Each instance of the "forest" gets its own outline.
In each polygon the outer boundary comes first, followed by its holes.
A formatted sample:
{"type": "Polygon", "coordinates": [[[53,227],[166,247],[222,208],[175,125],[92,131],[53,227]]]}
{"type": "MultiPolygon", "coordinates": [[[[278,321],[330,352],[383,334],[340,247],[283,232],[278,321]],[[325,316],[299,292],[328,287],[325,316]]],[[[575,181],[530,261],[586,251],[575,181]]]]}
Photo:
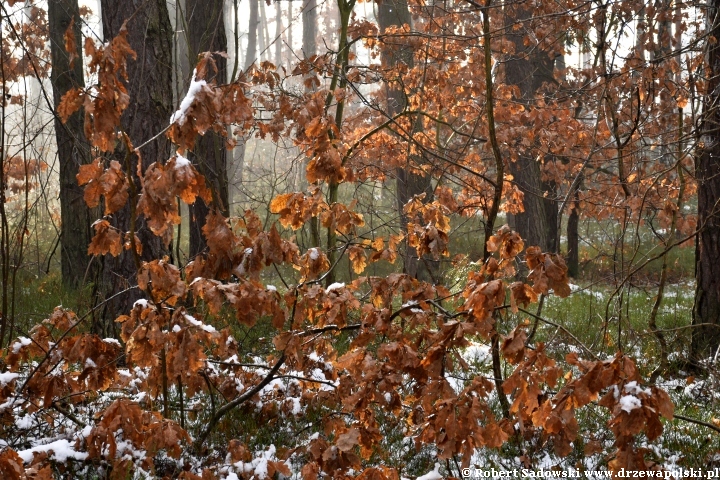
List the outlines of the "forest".
{"type": "Polygon", "coordinates": [[[293,479],[423,480],[517,477],[720,478],[720,0],[2,0],[0,12],[0,478],[11,480],[80,479],[181,479],[188,480],[293,479]]]}

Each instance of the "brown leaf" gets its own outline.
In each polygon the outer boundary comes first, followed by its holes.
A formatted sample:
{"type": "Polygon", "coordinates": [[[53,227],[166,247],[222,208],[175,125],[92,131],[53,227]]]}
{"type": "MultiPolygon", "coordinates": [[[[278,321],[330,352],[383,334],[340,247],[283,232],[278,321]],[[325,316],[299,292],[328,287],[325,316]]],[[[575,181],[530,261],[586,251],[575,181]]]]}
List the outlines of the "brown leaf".
{"type": "Polygon", "coordinates": [[[152,297],[158,302],[164,302],[170,305],[174,305],[180,299],[184,297],[187,290],[186,283],[182,280],[179,268],[174,265],[170,264],[165,260],[152,260],[154,261],[144,263],[138,275],[138,285],[142,290],[151,292],[152,297]]]}
{"type": "Polygon", "coordinates": [[[512,259],[520,253],[524,247],[524,243],[518,233],[514,231],[507,225],[503,225],[497,232],[488,239],[487,244],[487,248],[489,252],[493,252],[498,251],[501,259],[512,259]]]}
{"type": "Polygon", "coordinates": [[[84,199],[87,205],[92,208],[97,207],[100,201],[100,197],[102,193],[102,187],[99,180],[103,172],[103,169],[100,158],[96,158],[91,164],[80,165],[79,172],[76,177],[80,186],[87,185],[84,191],[84,199]]]}
{"type": "Polygon", "coordinates": [[[13,450],[10,448],[5,448],[0,454],[0,478],[11,480],[21,480],[24,476],[25,471],[22,458],[13,450]]]}
{"type": "Polygon", "coordinates": [[[107,220],[97,220],[93,226],[96,232],[88,248],[88,254],[93,255],[103,255],[109,253],[116,258],[121,252],[123,247],[121,235],[115,228],[111,226],[107,220]]]}
{"type": "Polygon", "coordinates": [[[528,285],[522,282],[514,282],[509,286],[511,293],[510,298],[511,304],[511,308],[514,314],[518,312],[518,303],[524,307],[526,307],[531,303],[537,302],[538,297],[534,290],[528,285]]]}
{"type": "Polygon", "coordinates": [[[600,442],[596,440],[591,440],[586,443],[584,447],[584,456],[591,456],[598,453],[602,452],[602,446],[600,442]]]}
{"type": "Polygon", "coordinates": [[[301,471],[302,478],[305,480],[317,480],[320,470],[318,465],[315,461],[304,465],[301,471]]]}
{"type": "Polygon", "coordinates": [[[85,92],[79,88],[73,88],[65,93],[62,97],[60,102],[57,108],[57,112],[63,123],[66,123],[70,116],[77,112],[83,104],[85,100],[85,92]]]}
{"type": "Polygon", "coordinates": [[[77,52],[78,48],[74,30],[75,24],[75,19],[73,16],[70,23],[63,36],[65,45],[65,49],[69,56],[69,63],[71,70],[73,65],[74,60],[78,58],[77,52]]]}
{"type": "Polygon", "coordinates": [[[523,359],[525,347],[525,341],[527,340],[527,336],[524,330],[520,328],[515,328],[511,334],[504,338],[503,343],[501,348],[504,356],[511,364],[516,364],[523,359]]]}
{"type": "Polygon", "coordinates": [[[300,270],[303,280],[303,281],[316,279],[323,273],[329,269],[330,265],[327,256],[318,248],[310,248],[300,259],[300,270]]]}
{"type": "Polygon", "coordinates": [[[670,397],[666,391],[660,388],[653,387],[653,396],[656,402],[657,402],[658,408],[662,416],[671,421],[674,417],[674,405],[670,397]]]}
{"type": "Polygon", "coordinates": [[[117,211],[124,207],[129,197],[128,191],[129,187],[125,175],[119,162],[114,160],[110,162],[110,167],[100,176],[99,181],[102,191],[105,197],[105,210],[104,214],[108,215],[117,211]]]}
{"type": "Polygon", "coordinates": [[[367,265],[367,258],[365,253],[365,249],[360,246],[354,245],[348,249],[348,254],[353,270],[356,274],[360,274],[366,269],[367,265]]]}

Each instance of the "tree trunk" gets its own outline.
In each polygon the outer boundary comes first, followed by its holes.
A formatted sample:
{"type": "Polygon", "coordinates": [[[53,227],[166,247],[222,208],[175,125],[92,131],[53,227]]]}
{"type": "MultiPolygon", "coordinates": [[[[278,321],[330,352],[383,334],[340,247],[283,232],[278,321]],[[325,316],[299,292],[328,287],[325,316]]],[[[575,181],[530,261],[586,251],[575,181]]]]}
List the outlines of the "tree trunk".
{"type": "Polygon", "coordinates": [[[251,1],[249,7],[250,10],[249,19],[248,44],[245,65],[245,70],[249,69],[254,64],[257,59],[257,51],[258,35],[259,19],[258,2],[254,1],[251,1]]]}
{"type": "Polygon", "coordinates": [[[578,190],[576,190],[567,224],[567,263],[569,276],[573,278],[577,278],[579,274],[579,196],[578,190]]]}
{"type": "MultiPolygon", "coordinates": [[[[186,23],[188,27],[188,44],[191,62],[196,61],[199,54],[205,52],[227,52],[227,46],[223,14],[223,0],[186,0],[186,23]]],[[[229,213],[228,183],[227,172],[227,156],[224,137],[211,130],[204,135],[198,138],[194,149],[189,158],[197,165],[199,171],[205,176],[207,185],[215,192],[214,199],[219,205],[215,205],[226,217],[229,213]]],[[[206,240],[202,233],[202,229],[211,208],[200,199],[190,206],[190,258],[194,257],[206,249],[206,240]]],[[[213,55],[218,70],[215,75],[204,79],[209,82],[214,79],[219,85],[227,82],[227,59],[221,55],[213,55]]]]}
{"type": "Polygon", "coordinates": [[[302,12],[302,22],[303,28],[302,35],[302,43],[303,55],[305,58],[309,58],[316,54],[317,48],[316,38],[317,36],[317,0],[305,0],[302,12]]]}
{"type": "Polygon", "coordinates": [[[265,4],[262,0],[258,0],[259,7],[260,21],[261,30],[259,33],[260,47],[260,51],[259,58],[263,60],[268,61],[270,57],[269,46],[270,46],[269,27],[267,20],[265,4]]]}
{"type": "Polygon", "coordinates": [[[275,53],[274,55],[275,59],[275,64],[276,68],[280,69],[282,65],[282,21],[282,11],[280,2],[275,2],[275,37],[274,41],[275,53]]]}
{"type": "MultiPolygon", "coordinates": [[[[249,5],[248,41],[243,68],[245,72],[257,61],[257,47],[259,20],[259,15],[258,2],[252,1],[249,5]]],[[[237,193],[239,198],[235,202],[240,204],[242,209],[242,204],[245,197],[245,192],[243,189],[247,136],[241,136],[237,138],[237,145],[233,153],[234,176],[233,181],[234,188],[233,193],[237,193]]]]}
{"type": "MultiPolygon", "coordinates": [[[[128,134],[134,145],[140,145],[154,137],[168,123],[172,110],[172,39],[173,33],[165,0],[132,1],[126,0],[102,0],[101,8],[104,39],[116,37],[127,18],[128,41],[137,55],[137,60],[128,59],[128,91],[132,104],[121,116],[121,128],[128,134]]],[[[133,257],[129,251],[124,251],[117,257],[105,256],[103,264],[103,278],[102,293],[107,299],[135,285],[137,272],[133,257]]],[[[110,321],[105,327],[96,325],[95,329],[107,335],[114,324],[115,317],[130,310],[135,300],[141,297],[139,290],[134,289],[115,297],[107,303],[104,318],[110,321]]],[[[168,253],[159,238],[151,233],[141,216],[136,222],[136,233],[142,245],[142,260],[146,261],[161,258],[168,253]]],[[[170,156],[170,142],[165,135],[159,135],[156,139],[144,146],[141,152],[143,170],[156,161],[165,162],[170,156]]],[[[127,206],[115,214],[113,223],[122,233],[130,229],[130,208],[127,206]]],[[[112,156],[125,165],[125,146],[120,143],[112,156]]],[[[137,165],[137,155],[130,154],[130,166],[137,165]]],[[[131,168],[137,183],[136,168],[131,168]]]]}
{"type": "MultiPolygon", "coordinates": [[[[303,26],[302,37],[302,55],[304,59],[309,59],[317,54],[317,43],[318,11],[317,0],[305,0],[302,9],[302,22],[303,26]]],[[[299,162],[299,166],[297,175],[298,179],[297,183],[300,191],[305,191],[308,187],[306,171],[310,160],[307,156],[303,155],[303,160],[299,162]]],[[[309,222],[310,236],[310,245],[314,247],[320,247],[320,223],[318,217],[312,217],[309,222]]],[[[309,94],[315,89],[306,83],[304,89],[306,94],[309,94]]],[[[315,72],[310,72],[303,80],[313,75],[315,72]]]]}
{"type": "MultiPolygon", "coordinates": [[[[714,355],[720,344],[720,263],[718,259],[720,252],[720,174],[720,111],[717,106],[720,96],[720,44],[711,41],[707,47],[708,68],[705,107],[701,129],[702,136],[700,145],[705,145],[698,157],[696,175],[698,186],[698,224],[701,228],[696,239],[696,293],[693,317],[693,324],[712,324],[708,326],[698,326],[692,330],[691,360],[696,363],[703,361],[706,357],[714,355]]],[[[707,19],[709,35],[720,39],[720,0],[711,0],[708,5],[707,19]]]]}
{"type": "MultiPolygon", "coordinates": [[[[83,197],[83,188],[79,186],[76,177],[80,165],[88,163],[89,151],[83,128],[84,121],[82,112],[78,111],[63,125],[58,116],[55,117],[55,133],[60,170],[61,240],[61,261],[62,281],[65,286],[72,288],[80,286],[83,281],[91,258],[88,254],[88,246],[92,237],[90,227],[94,216],[85,203],[83,197]]],[[[51,79],[53,86],[54,107],[57,108],[63,95],[75,87],[84,87],[82,52],[81,22],[77,0],[56,0],[48,3],[48,20],[50,33],[52,66],[51,79]],[[65,48],[64,35],[72,23],[77,46],[76,57],[71,65],[69,54],[65,48]]],[[[88,271],[88,278],[94,278],[88,271]]]]}
{"type": "Polygon", "coordinates": [[[294,51],[293,40],[294,42],[293,33],[293,26],[294,22],[293,15],[293,3],[288,1],[288,10],[287,14],[288,18],[287,37],[288,42],[287,55],[287,67],[288,71],[292,71],[292,65],[295,60],[294,51]]]}
{"type": "MultiPolygon", "coordinates": [[[[526,246],[538,246],[544,251],[550,251],[552,246],[547,232],[550,227],[548,219],[555,219],[553,224],[557,223],[557,206],[554,201],[546,202],[541,177],[540,163],[527,152],[521,152],[517,160],[510,162],[509,168],[515,182],[524,195],[523,203],[525,211],[514,216],[512,226],[523,238],[526,246]]],[[[518,86],[520,95],[519,100],[528,111],[533,107],[535,95],[543,84],[553,80],[554,59],[536,45],[525,45],[525,28],[513,29],[516,24],[522,25],[531,18],[531,11],[516,5],[513,10],[507,12],[505,22],[508,31],[507,38],[515,45],[515,50],[505,63],[505,79],[507,84],[518,86]]]]}
{"type": "MultiPolygon", "coordinates": [[[[419,162],[421,159],[409,157],[407,167],[396,169],[397,191],[397,205],[400,218],[402,232],[406,231],[409,220],[403,212],[404,205],[415,196],[425,193],[424,202],[432,201],[433,193],[431,177],[417,175],[410,170],[410,162],[419,162]]],[[[400,26],[406,24],[411,26],[411,17],[408,6],[407,0],[385,0],[378,6],[378,21],[382,34],[390,27],[400,26]]],[[[419,258],[414,248],[407,245],[404,260],[404,273],[426,281],[432,281],[438,267],[437,262],[427,258],[419,258]]],[[[388,67],[403,63],[412,68],[414,62],[413,57],[413,47],[401,45],[403,39],[394,39],[391,47],[384,47],[382,51],[383,61],[388,67]]],[[[406,96],[402,89],[387,85],[387,114],[392,117],[406,108],[406,96]]],[[[417,133],[417,129],[422,127],[418,120],[413,133],[417,133]]]]}

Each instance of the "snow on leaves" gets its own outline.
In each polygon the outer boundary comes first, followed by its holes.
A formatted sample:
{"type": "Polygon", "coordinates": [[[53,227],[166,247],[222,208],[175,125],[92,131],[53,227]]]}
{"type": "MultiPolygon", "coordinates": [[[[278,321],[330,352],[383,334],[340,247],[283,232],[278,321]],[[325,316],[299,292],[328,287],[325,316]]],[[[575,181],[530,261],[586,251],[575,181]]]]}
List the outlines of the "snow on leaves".
{"type": "Polygon", "coordinates": [[[250,101],[245,95],[245,86],[238,82],[226,85],[208,84],[204,79],[210,69],[215,69],[212,54],[204,54],[200,63],[195,70],[188,91],[179,108],[171,117],[168,137],[179,147],[182,152],[193,149],[198,135],[204,135],[207,131],[212,130],[222,135],[227,135],[227,124],[238,124],[244,129],[249,129],[253,122],[253,112],[250,101]]]}
{"type": "MultiPolygon", "coordinates": [[[[576,413],[582,408],[606,408],[616,450],[608,465],[613,469],[649,467],[635,437],[643,433],[650,442],[663,432],[660,417],[673,418],[673,406],[666,392],[654,386],[645,387],[632,360],[621,354],[607,360],[583,360],[571,353],[564,362],[530,339],[523,319],[516,324],[507,311],[518,313],[543,295],[569,296],[570,291],[563,257],[526,245],[518,233],[504,225],[485,241],[491,256],[471,269],[454,291],[398,273],[333,282],[327,273],[348,261],[355,275],[363,274],[370,262],[393,261],[404,238],[421,258],[449,256],[450,213],[476,214],[489,211],[488,186],[471,176],[460,195],[441,184],[432,203],[417,195],[403,207],[408,229],[394,236],[364,231],[365,219],[356,205],[324,200],[320,183],[336,184],[359,177],[375,180],[436,148],[424,133],[412,134],[414,144],[403,152],[400,132],[435,126],[441,139],[443,126],[463,117],[461,101],[431,118],[429,111],[448,102],[441,95],[420,103],[411,91],[452,92],[453,97],[466,87],[476,99],[485,93],[479,86],[458,87],[464,65],[480,65],[475,59],[465,62],[465,46],[446,73],[431,65],[428,74],[437,78],[438,88],[422,89],[410,65],[403,66],[412,108],[427,110],[428,119],[395,118],[373,137],[375,116],[367,111],[339,126],[331,111],[353,94],[351,89],[323,90],[320,77],[336,65],[320,55],[297,68],[317,91],[286,96],[278,69],[266,62],[248,72],[242,83],[212,84],[213,56],[205,53],[178,111],[172,116],[167,134],[177,147],[177,155],[138,172],[138,196],[131,199],[130,166],[96,159],[77,174],[89,206],[104,205],[104,215],[112,215],[131,202],[146,220],[148,228],[168,245],[179,218],[176,201],[213,203],[204,178],[184,156],[200,135],[212,130],[225,135],[230,123],[245,133],[255,125],[259,137],[290,137],[308,159],[309,191],[278,194],[268,205],[281,227],[298,231],[313,217],[329,232],[344,237],[345,246],[299,248],[293,236],[248,210],[241,218],[228,218],[212,210],[203,229],[209,248],[182,269],[162,258],[140,264],[137,285],[146,297],[117,319],[121,342],[86,333],[74,313],[61,309],[8,346],[5,358],[10,371],[0,374],[0,403],[10,423],[21,411],[45,416],[64,425],[74,422],[65,412],[83,412],[87,427],[75,439],[76,453],[120,476],[154,469],[159,454],[178,459],[191,449],[203,453],[202,437],[194,440],[174,421],[153,410],[168,397],[168,383],[179,398],[223,403],[209,413],[208,435],[224,409],[243,405],[258,425],[306,415],[311,408],[325,413],[312,418],[314,435],[303,436],[290,452],[269,448],[255,455],[237,439],[226,443],[227,462],[196,457],[178,477],[207,479],[236,474],[261,478],[299,473],[305,478],[400,478],[396,469],[366,465],[373,455],[386,456],[381,414],[403,426],[417,448],[431,446],[442,460],[458,459],[467,467],[478,448],[499,448],[518,435],[550,443],[559,456],[568,456],[581,432],[576,413]],[[478,345],[489,349],[501,375],[505,366],[509,374],[502,383],[471,369],[465,350],[478,345]],[[264,331],[256,353],[232,338],[230,330],[246,333],[253,328],[264,331]],[[267,270],[282,266],[284,288],[263,284],[267,270]],[[518,257],[525,250],[528,279],[516,278],[518,257]],[[253,101],[272,116],[256,123],[253,101]],[[502,394],[508,398],[507,411],[500,412],[492,402],[502,394]]],[[[88,138],[99,151],[112,151],[117,143],[119,119],[129,102],[125,86],[127,57],[134,57],[124,31],[102,48],[87,40],[84,47],[98,85],[66,93],[58,110],[64,120],[84,106],[88,138]]],[[[538,141],[550,152],[583,158],[581,146],[559,147],[558,138],[511,127],[499,130],[501,143],[523,150],[538,141]]],[[[30,464],[9,447],[0,454],[0,473],[13,479],[29,473],[46,476],[59,460],[40,451],[30,464]]],[[[97,222],[89,253],[119,255],[136,233],[117,231],[105,217],[97,222]]],[[[497,85],[499,123],[522,114],[526,123],[547,126],[541,109],[527,109],[514,100],[514,87],[497,85]]],[[[522,212],[523,193],[506,175],[502,200],[507,213],[522,212]]],[[[483,179],[488,172],[474,145],[462,161],[483,179]]],[[[679,211],[675,203],[652,200],[660,209],[659,222],[666,222],[679,211]]],[[[542,172],[553,180],[576,172],[556,161],[542,172]]],[[[350,69],[347,78],[370,79],[381,71],[350,69]]],[[[429,164],[406,166],[413,174],[430,175],[435,167],[429,164]]],[[[553,122],[582,131],[578,122],[553,118],[553,122]]],[[[358,34],[376,31],[362,21],[352,29],[358,34]]],[[[625,188],[639,189],[640,178],[628,175],[625,188]]],[[[480,125],[474,103],[469,124],[480,125]]],[[[627,199],[633,213],[640,209],[636,198],[627,199]]],[[[460,127],[453,137],[476,136],[460,127]]],[[[404,29],[389,29],[386,38],[403,34],[404,29]]],[[[578,208],[595,208],[579,200],[578,208]]],[[[453,176],[462,170],[447,166],[453,176]]]]}

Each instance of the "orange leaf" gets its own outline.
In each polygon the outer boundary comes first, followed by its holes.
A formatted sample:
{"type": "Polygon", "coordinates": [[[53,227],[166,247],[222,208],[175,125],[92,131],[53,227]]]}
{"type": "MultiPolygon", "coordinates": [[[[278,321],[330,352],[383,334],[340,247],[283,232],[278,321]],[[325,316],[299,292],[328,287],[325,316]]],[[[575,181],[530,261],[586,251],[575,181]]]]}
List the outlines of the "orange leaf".
{"type": "Polygon", "coordinates": [[[80,109],[85,99],[85,92],[78,88],[73,88],[65,93],[62,97],[57,109],[57,112],[63,123],[66,123],[70,116],[71,116],[80,109]]]}
{"type": "Polygon", "coordinates": [[[109,253],[116,258],[122,250],[122,238],[119,232],[115,228],[111,226],[107,220],[98,220],[93,226],[96,233],[91,242],[88,248],[88,254],[93,255],[103,255],[109,253]]]}

